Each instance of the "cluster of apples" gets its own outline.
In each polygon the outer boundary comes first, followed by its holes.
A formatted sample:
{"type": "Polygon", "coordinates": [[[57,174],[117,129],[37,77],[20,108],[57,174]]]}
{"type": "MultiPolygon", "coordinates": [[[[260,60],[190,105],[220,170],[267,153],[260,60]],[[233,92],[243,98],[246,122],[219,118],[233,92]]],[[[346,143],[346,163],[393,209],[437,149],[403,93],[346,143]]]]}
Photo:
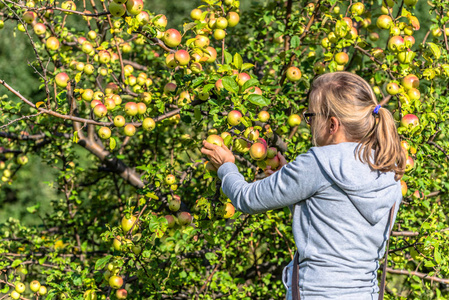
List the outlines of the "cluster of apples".
{"type": "MultiPolygon", "coordinates": [[[[34,280],[30,282],[29,287],[32,292],[36,294],[36,298],[38,296],[43,296],[47,294],[47,290],[46,286],[40,284],[40,282],[36,280],[34,280]]],[[[10,293],[10,297],[13,299],[20,299],[22,294],[24,293],[26,289],[26,285],[22,282],[16,282],[14,288],[14,290],[10,293]]]]}
{"type": "MultiPolygon", "coordinates": [[[[109,263],[106,270],[103,275],[104,279],[109,285],[112,289],[116,290],[115,292],[117,299],[126,299],[128,294],[127,289],[123,288],[124,282],[123,278],[119,275],[120,271],[120,267],[114,263],[109,263]]],[[[95,300],[97,299],[97,294],[96,296],[95,290],[87,290],[84,294],[84,299],[95,300]]]]}
{"type": "Polygon", "coordinates": [[[410,104],[411,101],[415,101],[419,100],[421,95],[419,89],[419,79],[415,74],[410,74],[404,77],[403,77],[400,84],[396,81],[392,81],[387,84],[386,89],[387,93],[391,95],[396,95],[401,103],[406,105],[410,104]]]}

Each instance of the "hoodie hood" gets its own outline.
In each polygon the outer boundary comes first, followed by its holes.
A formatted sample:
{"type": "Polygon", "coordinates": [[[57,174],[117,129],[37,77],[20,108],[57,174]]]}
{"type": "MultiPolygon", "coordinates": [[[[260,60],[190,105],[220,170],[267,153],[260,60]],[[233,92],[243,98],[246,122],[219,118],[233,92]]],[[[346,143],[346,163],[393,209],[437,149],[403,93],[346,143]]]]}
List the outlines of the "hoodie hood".
{"type": "Polygon", "coordinates": [[[368,164],[362,162],[356,157],[358,143],[349,142],[319,147],[314,147],[310,149],[325,172],[335,183],[339,188],[343,190],[360,213],[370,224],[375,225],[387,214],[397,199],[402,197],[400,181],[395,181],[394,176],[394,172],[383,173],[378,171],[373,171],[368,164]]]}

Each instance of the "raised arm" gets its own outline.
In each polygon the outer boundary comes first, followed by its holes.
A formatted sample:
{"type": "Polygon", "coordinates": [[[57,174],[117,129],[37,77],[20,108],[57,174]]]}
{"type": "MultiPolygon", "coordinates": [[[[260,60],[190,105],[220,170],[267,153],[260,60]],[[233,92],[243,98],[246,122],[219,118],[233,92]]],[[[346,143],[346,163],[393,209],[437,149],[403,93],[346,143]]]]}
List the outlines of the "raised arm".
{"type": "Polygon", "coordinates": [[[222,188],[224,193],[229,197],[236,208],[241,211],[250,214],[254,214],[284,207],[295,204],[310,197],[318,191],[328,183],[322,170],[315,157],[310,151],[297,157],[296,160],[286,165],[272,175],[262,180],[252,183],[246,182],[242,174],[240,174],[236,165],[231,162],[224,163],[218,170],[218,175],[222,182],[222,188]]]}

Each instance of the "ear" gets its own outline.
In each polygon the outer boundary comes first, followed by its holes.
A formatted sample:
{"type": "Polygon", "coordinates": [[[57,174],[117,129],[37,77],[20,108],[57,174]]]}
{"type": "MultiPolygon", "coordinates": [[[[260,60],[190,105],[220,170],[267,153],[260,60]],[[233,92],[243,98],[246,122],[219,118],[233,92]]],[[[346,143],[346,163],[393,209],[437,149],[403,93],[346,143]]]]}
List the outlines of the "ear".
{"type": "Polygon", "coordinates": [[[332,117],[329,119],[330,125],[329,123],[329,128],[330,134],[335,134],[338,130],[340,126],[339,127],[339,122],[337,118],[336,117],[332,117]]]}

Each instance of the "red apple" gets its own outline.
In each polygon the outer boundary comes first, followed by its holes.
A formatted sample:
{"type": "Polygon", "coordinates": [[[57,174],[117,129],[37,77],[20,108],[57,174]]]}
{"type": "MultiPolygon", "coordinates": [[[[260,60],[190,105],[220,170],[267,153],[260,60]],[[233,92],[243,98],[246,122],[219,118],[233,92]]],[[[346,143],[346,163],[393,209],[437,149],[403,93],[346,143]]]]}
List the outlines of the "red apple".
{"type": "Polygon", "coordinates": [[[409,155],[406,161],[405,173],[406,172],[407,172],[413,169],[414,165],[414,161],[412,157],[410,156],[409,155]]]}
{"type": "Polygon", "coordinates": [[[182,66],[188,65],[189,61],[190,61],[190,57],[189,53],[185,50],[178,50],[174,55],[174,57],[177,63],[182,66]]]}
{"type": "Polygon", "coordinates": [[[388,42],[388,46],[389,50],[394,52],[403,51],[404,49],[404,39],[400,36],[394,36],[390,38],[388,42]]]}
{"type": "Polygon", "coordinates": [[[168,228],[173,228],[175,224],[175,220],[173,216],[171,215],[166,215],[165,217],[168,223],[168,228]]]}
{"type": "Polygon", "coordinates": [[[169,47],[177,47],[181,42],[182,37],[178,30],[174,29],[168,29],[164,34],[163,39],[164,43],[169,47]]]}
{"type": "Polygon", "coordinates": [[[336,54],[334,58],[338,65],[346,65],[348,63],[349,59],[349,57],[347,53],[343,52],[340,52],[336,54]]]}
{"type": "Polygon", "coordinates": [[[54,51],[58,50],[60,46],[60,44],[59,40],[55,37],[49,37],[46,42],[46,45],[47,49],[54,51]]]}
{"type": "Polygon", "coordinates": [[[129,136],[133,136],[135,134],[136,130],[135,126],[131,124],[127,124],[124,128],[124,131],[125,135],[129,136]]]}
{"type": "Polygon", "coordinates": [[[300,70],[298,69],[300,68],[294,67],[292,66],[287,69],[286,75],[287,79],[293,82],[300,80],[300,79],[302,75],[300,70]]]}
{"type": "Polygon", "coordinates": [[[193,219],[193,218],[190,213],[186,212],[181,212],[178,216],[178,221],[180,225],[187,225],[191,223],[193,219]]]}
{"type": "Polygon", "coordinates": [[[232,203],[225,203],[223,206],[222,210],[223,218],[228,219],[232,217],[235,213],[235,208],[232,203]]]}
{"type": "Polygon", "coordinates": [[[271,170],[275,170],[279,167],[280,163],[280,161],[278,157],[276,156],[272,157],[274,158],[267,158],[266,161],[266,165],[271,167],[271,170]]]}
{"type": "Polygon", "coordinates": [[[406,194],[408,189],[407,185],[405,181],[401,180],[401,189],[402,195],[404,198],[406,194]]]}
{"type": "Polygon", "coordinates": [[[114,289],[118,289],[122,287],[123,283],[123,278],[119,276],[114,275],[109,278],[109,285],[114,289]]]}
{"type": "Polygon", "coordinates": [[[208,142],[221,147],[223,144],[224,143],[222,138],[219,136],[214,134],[209,136],[208,137],[206,140],[208,142]]]}
{"type": "Polygon", "coordinates": [[[382,15],[378,17],[376,24],[380,29],[388,29],[393,23],[393,22],[390,16],[386,15],[382,15]]]}
{"type": "Polygon", "coordinates": [[[236,110],[232,110],[234,111],[229,112],[227,118],[228,123],[232,126],[236,126],[236,125],[240,124],[242,116],[242,113],[236,110]]]}
{"type": "Polygon", "coordinates": [[[142,115],[146,113],[147,107],[145,103],[140,102],[138,103],[137,104],[137,110],[139,115],[142,115]]]}
{"type": "Polygon", "coordinates": [[[113,110],[116,106],[116,104],[113,98],[107,98],[106,100],[105,98],[104,104],[106,107],[108,111],[113,110]]]}
{"type": "Polygon", "coordinates": [[[269,120],[270,116],[269,112],[265,111],[260,111],[258,115],[258,117],[259,121],[263,122],[267,122],[269,120]]]}
{"type": "Polygon", "coordinates": [[[250,75],[246,73],[239,73],[236,80],[239,86],[243,86],[245,83],[247,81],[251,79],[250,75]]]}
{"type": "Polygon", "coordinates": [[[106,116],[108,110],[107,110],[106,106],[102,104],[99,104],[94,107],[93,112],[98,118],[102,118],[102,117],[106,116]]]}
{"type": "Polygon", "coordinates": [[[126,299],[128,294],[128,292],[124,289],[119,289],[116,291],[116,295],[117,299],[126,299]]]}
{"type": "Polygon", "coordinates": [[[407,128],[413,129],[414,128],[419,125],[419,120],[417,116],[413,114],[406,114],[408,115],[403,116],[401,120],[401,125],[407,128]]]}
{"type": "Polygon", "coordinates": [[[419,80],[417,76],[412,74],[410,74],[406,76],[402,79],[402,86],[407,90],[411,89],[412,88],[418,88],[419,84],[419,80]]]}
{"type": "Polygon", "coordinates": [[[245,92],[245,93],[252,94],[261,95],[263,94],[261,89],[259,87],[253,86],[254,87],[247,88],[245,92]]]}
{"type": "Polygon", "coordinates": [[[67,87],[69,79],[69,77],[66,73],[62,72],[56,75],[55,80],[56,83],[59,87],[63,88],[67,87]]]}
{"type": "Polygon", "coordinates": [[[135,16],[139,14],[142,10],[144,5],[142,0],[127,0],[126,4],[126,8],[127,10],[130,14],[135,16]]]}
{"type": "Polygon", "coordinates": [[[228,27],[232,27],[236,26],[239,22],[239,14],[235,12],[228,12],[227,16],[228,26],[228,27]]]}
{"type": "Polygon", "coordinates": [[[174,83],[167,83],[164,87],[164,93],[168,95],[169,94],[170,94],[176,91],[177,85],[174,83]]]}
{"type": "Polygon", "coordinates": [[[250,148],[249,152],[251,157],[255,160],[261,160],[265,158],[267,154],[267,149],[265,145],[259,142],[255,142],[250,148]]]}
{"type": "Polygon", "coordinates": [[[138,111],[138,107],[136,103],[134,102],[129,102],[125,104],[124,110],[126,114],[130,116],[134,116],[137,115],[138,111]]]}
{"type": "Polygon", "coordinates": [[[25,22],[29,24],[34,23],[32,22],[36,19],[37,15],[35,12],[31,11],[28,11],[24,13],[22,17],[25,22]]]}
{"type": "Polygon", "coordinates": [[[167,24],[167,19],[165,15],[161,14],[159,14],[154,17],[152,21],[154,25],[163,28],[165,28],[167,24]]]}
{"type": "Polygon", "coordinates": [[[206,54],[207,59],[206,62],[208,63],[212,63],[216,60],[217,56],[217,50],[216,52],[215,48],[209,46],[205,49],[207,53],[206,54]]]}
{"type": "Polygon", "coordinates": [[[197,35],[195,38],[197,39],[194,42],[195,46],[201,48],[208,47],[210,43],[210,42],[209,38],[203,35],[197,35]]]}
{"type": "Polygon", "coordinates": [[[222,90],[224,87],[222,81],[222,79],[218,79],[215,84],[215,87],[217,90],[218,91],[222,90]]]}
{"type": "Polygon", "coordinates": [[[33,29],[35,33],[35,34],[39,36],[44,34],[46,31],[46,27],[45,25],[41,23],[38,23],[34,25],[33,29]]]}

